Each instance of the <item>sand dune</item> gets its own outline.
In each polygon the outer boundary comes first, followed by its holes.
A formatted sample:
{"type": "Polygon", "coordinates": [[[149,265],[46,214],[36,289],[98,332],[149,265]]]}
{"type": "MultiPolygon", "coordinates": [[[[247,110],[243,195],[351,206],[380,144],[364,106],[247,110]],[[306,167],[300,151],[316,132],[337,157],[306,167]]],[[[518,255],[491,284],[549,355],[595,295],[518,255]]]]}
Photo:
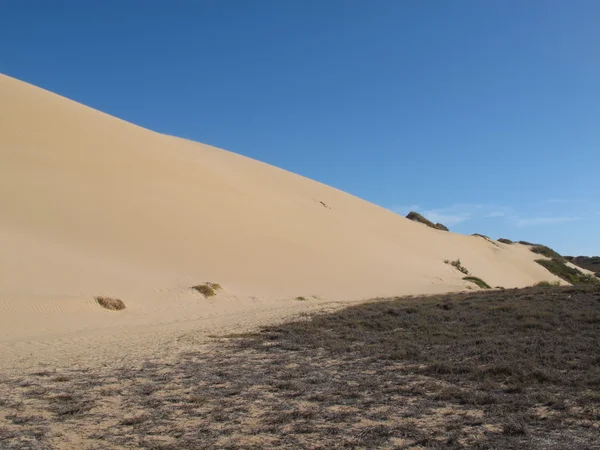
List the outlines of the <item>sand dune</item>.
{"type": "MultiPolygon", "coordinates": [[[[480,238],[434,230],[338,190],[266,164],[210,146],[149,131],[15,79],[0,74],[0,342],[9,345],[19,342],[69,336],[101,330],[132,329],[201,319],[215,327],[232,316],[247,316],[280,308],[296,309],[334,301],[351,301],[380,296],[455,291],[469,287],[462,274],[442,261],[459,258],[471,272],[493,286],[522,287],[543,280],[558,280],[533,261],[537,257],[524,246],[492,243],[480,238]],[[99,295],[119,297],[128,307],[120,312],[104,311],[93,299],[99,295]],[[216,297],[206,299],[189,287],[205,281],[219,282],[223,288],[216,297]],[[308,298],[304,303],[295,298],[300,296],[308,298]]],[[[402,193],[402,197],[419,197],[416,193],[402,193]]]]}

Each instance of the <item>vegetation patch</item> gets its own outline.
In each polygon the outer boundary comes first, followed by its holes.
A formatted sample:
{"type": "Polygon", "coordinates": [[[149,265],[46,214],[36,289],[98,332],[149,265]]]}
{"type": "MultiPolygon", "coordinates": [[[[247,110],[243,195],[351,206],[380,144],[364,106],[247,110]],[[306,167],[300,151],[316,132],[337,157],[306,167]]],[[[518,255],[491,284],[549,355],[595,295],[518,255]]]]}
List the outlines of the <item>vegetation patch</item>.
{"type": "Polygon", "coordinates": [[[438,223],[434,224],[434,223],[430,221],[420,214],[413,211],[412,211],[405,217],[410,220],[418,222],[427,225],[428,227],[444,231],[449,231],[449,229],[444,225],[440,223],[438,223]]]}
{"type": "Polygon", "coordinates": [[[560,254],[549,247],[548,247],[544,245],[535,245],[531,247],[531,251],[537,254],[540,254],[549,258],[565,261],[565,259],[560,254]]]}
{"type": "Polygon", "coordinates": [[[541,281],[535,284],[534,283],[534,287],[553,287],[560,286],[560,282],[558,281],[541,281]]]}
{"type": "Polygon", "coordinates": [[[468,270],[462,264],[460,260],[461,259],[459,259],[452,261],[448,260],[444,260],[444,263],[448,264],[454,267],[462,273],[466,275],[470,274],[468,270]]]}
{"type": "Polygon", "coordinates": [[[219,284],[210,282],[207,282],[202,284],[194,286],[192,288],[206,297],[211,297],[216,295],[217,291],[222,289],[222,288],[219,284]]]}
{"type": "Polygon", "coordinates": [[[519,244],[531,246],[538,245],[527,241],[520,240],[522,241],[518,241],[519,244]]]}
{"type": "Polygon", "coordinates": [[[592,257],[580,256],[575,257],[569,256],[565,256],[564,258],[576,265],[582,268],[590,271],[596,273],[596,276],[600,276],[600,260],[600,256],[590,256],[592,257]]]}
{"type": "Polygon", "coordinates": [[[591,274],[585,274],[579,270],[568,266],[563,259],[554,258],[549,260],[545,259],[536,260],[536,262],[546,268],[550,272],[562,279],[574,285],[585,284],[599,284],[600,280],[591,274]]]}
{"type": "Polygon", "coordinates": [[[56,371],[9,373],[0,377],[0,418],[0,449],[55,448],[57,440],[77,429],[77,448],[133,448],[173,450],[213,448],[365,448],[586,449],[597,448],[600,417],[598,326],[600,322],[600,286],[563,287],[515,289],[380,300],[264,328],[259,332],[197,345],[193,350],[162,360],[160,354],[147,361],[123,361],[121,366],[63,368],[56,371]],[[55,376],[69,378],[68,382],[55,383],[55,376]]]}
{"type": "Polygon", "coordinates": [[[499,238],[498,241],[499,242],[506,244],[513,244],[515,243],[511,240],[506,238],[499,238]]]}
{"type": "Polygon", "coordinates": [[[308,299],[302,296],[298,296],[297,298],[296,296],[296,300],[302,301],[306,301],[308,299]]]}
{"type": "Polygon", "coordinates": [[[490,286],[480,278],[472,276],[467,276],[462,278],[464,280],[472,282],[478,286],[483,289],[491,289],[491,286],[490,286]]]}
{"type": "Polygon", "coordinates": [[[95,298],[96,302],[101,306],[106,309],[116,311],[125,309],[126,307],[125,303],[120,299],[108,297],[99,296],[95,298]]]}

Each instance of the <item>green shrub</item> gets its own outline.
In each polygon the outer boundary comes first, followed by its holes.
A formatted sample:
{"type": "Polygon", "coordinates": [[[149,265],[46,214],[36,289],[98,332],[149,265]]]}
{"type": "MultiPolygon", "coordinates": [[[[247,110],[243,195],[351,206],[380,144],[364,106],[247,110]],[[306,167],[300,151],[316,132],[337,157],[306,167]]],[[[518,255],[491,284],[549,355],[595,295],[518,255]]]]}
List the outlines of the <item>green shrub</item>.
{"type": "Polygon", "coordinates": [[[429,227],[440,230],[445,231],[450,231],[447,227],[440,223],[435,224],[427,219],[423,216],[420,214],[413,211],[412,211],[407,214],[406,218],[410,220],[418,222],[426,225],[429,227]]]}
{"type": "Polygon", "coordinates": [[[513,244],[514,242],[512,240],[504,238],[499,238],[498,241],[499,242],[506,244],[513,244]]]}
{"type": "Polygon", "coordinates": [[[477,277],[471,276],[465,276],[467,277],[463,277],[463,280],[469,281],[474,283],[478,286],[483,289],[491,289],[491,285],[490,287],[486,282],[477,277]]]}
{"type": "Polygon", "coordinates": [[[541,260],[536,260],[536,262],[544,267],[549,271],[560,278],[572,284],[596,284],[600,283],[600,280],[592,275],[583,273],[579,270],[568,266],[562,259],[556,258],[548,260],[545,259],[541,260]]]}
{"type": "Polygon", "coordinates": [[[553,258],[558,259],[564,262],[564,258],[558,253],[552,249],[544,245],[533,245],[530,250],[535,253],[540,254],[549,258],[553,258]]]}
{"type": "Polygon", "coordinates": [[[469,275],[469,271],[463,266],[459,258],[458,260],[452,261],[448,260],[444,260],[444,263],[448,264],[454,267],[462,273],[466,275],[469,275]]]}
{"type": "Polygon", "coordinates": [[[532,246],[537,244],[535,244],[527,241],[518,241],[519,244],[532,246]]]}

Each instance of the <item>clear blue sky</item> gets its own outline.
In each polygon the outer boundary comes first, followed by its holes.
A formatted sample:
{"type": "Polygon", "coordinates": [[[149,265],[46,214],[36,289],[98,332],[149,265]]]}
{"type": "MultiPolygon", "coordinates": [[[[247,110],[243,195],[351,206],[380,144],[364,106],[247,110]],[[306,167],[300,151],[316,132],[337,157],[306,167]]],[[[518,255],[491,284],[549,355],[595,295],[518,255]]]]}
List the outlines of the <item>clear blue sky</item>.
{"type": "Polygon", "coordinates": [[[53,1],[6,0],[0,9],[0,71],[148,128],[225,148],[310,177],[404,214],[412,207],[456,231],[543,242],[566,254],[600,254],[600,2],[595,0],[467,1],[341,0],[53,1]]]}

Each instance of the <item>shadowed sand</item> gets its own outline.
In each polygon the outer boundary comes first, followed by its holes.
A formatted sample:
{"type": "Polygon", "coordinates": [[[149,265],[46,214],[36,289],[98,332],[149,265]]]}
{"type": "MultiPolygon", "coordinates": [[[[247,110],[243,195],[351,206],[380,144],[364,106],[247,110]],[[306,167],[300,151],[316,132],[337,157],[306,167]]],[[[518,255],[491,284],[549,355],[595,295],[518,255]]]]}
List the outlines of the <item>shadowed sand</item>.
{"type": "MultiPolygon", "coordinates": [[[[47,342],[73,342],[95,334],[144,334],[159,327],[181,329],[195,324],[207,330],[231,326],[259,324],[269,319],[329,305],[376,297],[458,291],[474,285],[462,280],[462,274],[442,261],[460,258],[469,271],[492,286],[519,287],[557,278],[533,261],[538,257],[525,246],[494,243],[475,237],[434,230],[341,191],[266,164],[210,146],[149,131],[15,79],[0,74],[0,344],[5,350],[42,347],[45,353],[61,346],[51,347],[47,342]],[[127,307],[121,311],[105,310],[94,300],[97,295],[122,299],[127,307]],[[210,281],[222,285],[216,296],[207,298],[189,287],[210,281]]],[[[404,197],[418,197],[418,192],[400,194],[404,197]]]]}

